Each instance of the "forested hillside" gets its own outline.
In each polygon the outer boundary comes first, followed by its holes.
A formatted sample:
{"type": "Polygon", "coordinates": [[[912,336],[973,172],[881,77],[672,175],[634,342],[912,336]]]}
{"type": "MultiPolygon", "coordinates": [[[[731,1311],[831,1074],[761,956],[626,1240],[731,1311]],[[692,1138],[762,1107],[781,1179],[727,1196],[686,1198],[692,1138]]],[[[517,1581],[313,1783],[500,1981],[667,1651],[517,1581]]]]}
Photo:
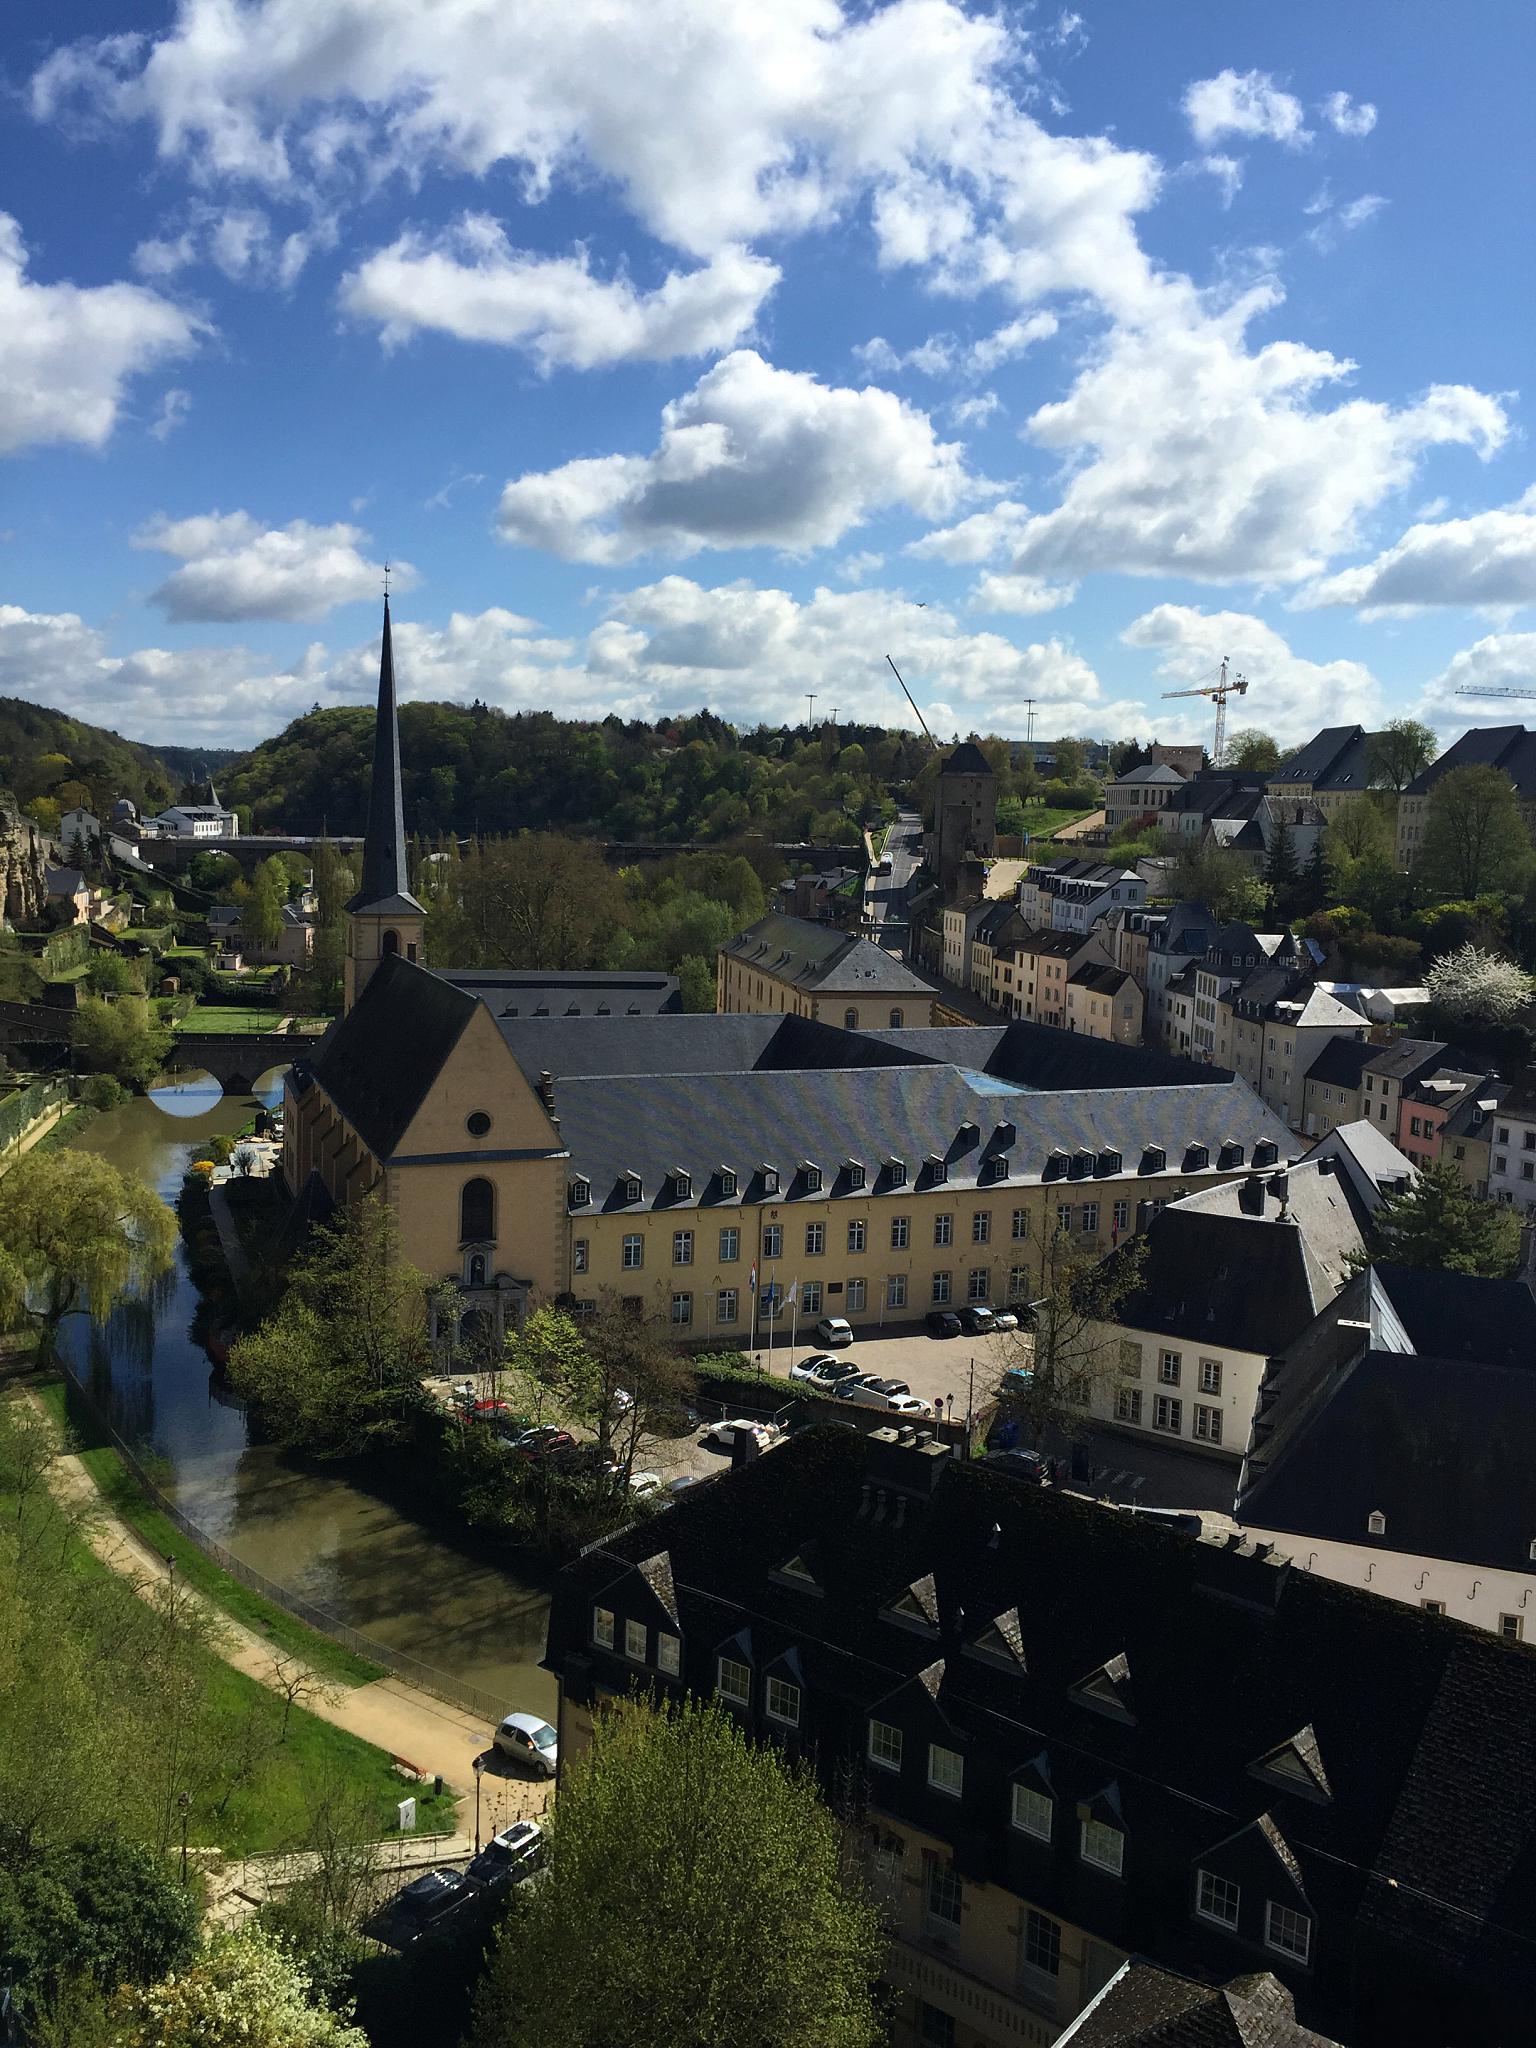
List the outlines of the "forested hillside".
{"type": "MultiPolygon", "coordinates": [[[[545,712],[507,714],[484,705],[415,702],[400,707],[405,811],[412,829],[429,837],[548,828],[611,839],[722,841],[750,831],[777,838],[856,839],[858,817],[878,818],[889,803],[889,790],[911,784],[930,751],[920,736],[863,727],[738,732],[707,711],[675,722],[567,722],[545,712]]],[[[364,827],[373,738],[372,707],[315,710],[245,757],[225,778],[220,796],[250,811],[253,828],[356,833],[364,827]]]]}
{"type": "Polygon", "coordinates": [[[82,803],[99,812],[120,796],[127,796],[142,808],[156,809],[176,799],[187,781],[198,781],[239,757],[232,751],[152,747],[19,698],[0,698],[0,788],[10,788],[34,816],[47,825],[56,823],[56,814],[82,803]]]}

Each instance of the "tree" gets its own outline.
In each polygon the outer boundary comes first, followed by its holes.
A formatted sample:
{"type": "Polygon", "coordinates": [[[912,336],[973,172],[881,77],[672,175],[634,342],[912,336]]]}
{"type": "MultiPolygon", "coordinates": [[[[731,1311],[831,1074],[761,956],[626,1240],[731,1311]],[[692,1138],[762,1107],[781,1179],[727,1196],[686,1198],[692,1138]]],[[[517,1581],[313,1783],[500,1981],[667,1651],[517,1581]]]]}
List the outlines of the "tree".
{"type": "Polygon", "coordinates": [[[175,1218],[156,1193],[139,1177],[121,1171],[100,1155],[75,1151],[24,1154],[0,1179],[0,1317],[29,1322],[39,1333],[42,1359],[54,1358],[60,1324],[73,1315],[88,1314],[99,1324],[127,1297],[140,1293],[171,1264],[176,1238],[175,1218]]]}
{"type": "Polygon", "coordinates": [[[1430,1001],[1441,1014],[1454,1023],[1477,1025],[1503,1025],[1511,1022],[1536,994],[1536,980],[1511,962],[1470,942],[1432,962],[1424,978],[1430,1001]]]}
{"type": "Polygon", "coordinates": [[[84,1000],[75,1013],[72,1043],[76,1061],[85,1072],[108,1072],[143,1089],[163,1068],[174,1037],[169,1027],[160,1024],[143,997],[124,996],[111,1000],[95,995],[84,1000]]]}
{"type": "Polygon", "coordinates": [[[1451,769],[1438,782],[1429,799],[1418,872],[1429,885],[1456,899],[1468,899],[1490,890],[1519,888],[1532,864],[1532,850],[1509,775],[1490,765],[1480,764],[1451,769]]]}
{"type": "Polygon", "coordinates": [[[1405,1191],[1387,1197],[1373,1216],[1367,1240],[1367,1254],[1354,1262],[1385,1261],[1416,1268],[1455,1272],[1490,1278],[1506,1278],[1514,1272],[1519,1258],[1521,1223],[1518,1211],[1475,1198],[1465,1187],[1451,1164],[1431,1161],[1405,1191]]]}
{"type": "Polygon", "coordinates": [[[1055,765],[1055,779],[1065,785],[1079,785],[1086,781],[1086,751],[1082,742],[1076,739],[1063,738],[1057,740],[1052,747],[1055,765]]]}
{"type": "Polygon", "coordinates": [[[257,1926],[216,1936],[191,1964],[148,1987],[127,1987],[119,1992],[112,2006],[114,2048],[368,2048],[367,2037],[344,2016],[312,2001],[310,1977],[278,1938],[257,1926]]]}
{"type": "Polygon", "coordinates": [[[325,1457],[347,1455],[401,1437],[424,1400],[419,1383],[432,1364],[427,1318],[430,1285],[424,1275],[398,1259],[396,1226],[384,1198],[372,1195],[344,1210],[294,1266],[286,1293],[272,1316],[234,1346],[228,1365],[234,1389],[255,1405],[278,1440],[325,1457]]]}
{"type": "Polygon", "coordinates": [[[1270,735],[1259,729],[1242,729],[1229,736],[1225,744],[1221,766],[1247,771],[1266,771],[1277,767],[1284,757],[1280,746],[1270,735]]]}
{"type": "Polygon", "coordinates": [[[523,833],[512,839],[482,842],[462,865],[465,910],[486,964],[516,968],[585,969],[600,966],[623,912],[623,885],[592,842],[570,840],[553,833],[523,833]]]}
{"type": "Polygon", "coordinates": [[[700,955],[692,954],[684,957],[678,964],[677,970],[682,1004],[685,1011],[696,1013],[713,1012],[716,1006],[717,983],[715,966],[712,960],[700,955]]]}
{"type": "Polygon", "coordinates": [[[1276,822],[1267,852],[1263,878],[1273,900],[1277,905],[1288,903],[1295,890],[1298,877],[1297,860],[1289,826],[1283,817],[1276,822]]]}
{"type": "Polygon", "coordinates": [[[1167,885],[1169,893],[1178,901],[1204,902],[1219,923],[1240,919],[1251,921],[1264,915],[1265,897],[1262,884],[1240,857],[1211,841],[1183,848],[1174,861],[1167,885]]]}
{"type": "Polygon", "coordinates": [[[843,1834],[805,1767],[786,1764],[771,1746],[755,1747],[722,1708],[688,1701],[668,1711],[617,1702],[599,1716],[591,1749],[563,1764],[560,1800],[548,1830],[546,1876],[524,1896],[503,1932],[476,2002],[470,2048],[706,2048],[870,2047],[884,2036],[871,1995],[882,1947],[875,1912],[845,1881],[843,1834]]]}
{"type": "Polygon", "coordinates": [[[1415,720],[1405,718],[1392,721],[1381,731],[1368,736],[1366,752],[1369,777],[1375,786],[1400,794],[1436,757],[1438,745],[1433,729],[1415,720]]]}
{"type": "Polygon", "coordinates": [[[249,937],[255,946],[263,950],[275,949],[282,934],[282,911],[287,900],[288,878],[286,866],[279,857],[272,856],[259,863],[254,873],[248,898],[244,908],[244,924],[249,937]]]}
{"type": "Polygon", "coordinates": [[[1394,849],[1389,822],[1380,805],[1366,794],[1347,798],[1329,815],[1321,838],[1330,865],[1377,856],[1390,857],[1394,849]]]}
{"type": "Polygon", "coordinates": [[[1134,1237],[1105,1259],[1058,1230],[1042,1252],[1041,1297],[1003,1339],[1004,1372],[997,1391],[1000,1413],[1037,1448],[1048,1432],[1079,1433],[1094,1390],[1111,1381],[1118,1364],[1118,1339],[1104,1329],[1117,1321],[1121,1306],[1140,1284],[1147,1251],[1146,1237],[1134,1237]]]}

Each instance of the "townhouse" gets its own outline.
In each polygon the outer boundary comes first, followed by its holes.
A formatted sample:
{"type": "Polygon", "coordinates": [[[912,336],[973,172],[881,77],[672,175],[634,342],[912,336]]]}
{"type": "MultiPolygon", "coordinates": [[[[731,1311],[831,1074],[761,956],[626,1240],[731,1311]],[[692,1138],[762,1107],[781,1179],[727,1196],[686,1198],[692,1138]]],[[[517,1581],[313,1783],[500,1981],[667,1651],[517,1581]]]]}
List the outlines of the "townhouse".
{"type": "Polygon", "coordinates": [[[760,919],[720,947],[717,956],[716,1009],[722,1014],[793,1014],[854,1029],[926,1024],[933,1022],[935,990],[895,956],[865,939],[827,926],[773,912],[760,919]]]}
{"type": "Polygon", "coordinates": [[[1106,829],[1111,836],[1125,826],[1143,827],[1161,825],[1163,812],[1175,791],[1184,787],[1187,777],[1171,765],[1148,763],[1127,772],[1106,785],[1104,795],[1106,829]]]}
{"type": "Polygon", "coordinates": [[[1504,1091],[1492,1116],[1486,1193],[1491,1199],[1536,1215],[1536,1076],[1526,1073],[1504,1091]]]}

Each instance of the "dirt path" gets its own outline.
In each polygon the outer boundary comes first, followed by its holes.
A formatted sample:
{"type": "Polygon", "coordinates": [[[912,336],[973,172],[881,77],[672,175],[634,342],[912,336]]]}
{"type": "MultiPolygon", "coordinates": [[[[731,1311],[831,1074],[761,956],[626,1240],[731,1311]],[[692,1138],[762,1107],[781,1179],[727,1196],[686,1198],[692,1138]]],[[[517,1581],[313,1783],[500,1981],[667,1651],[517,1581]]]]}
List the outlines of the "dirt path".
{"type": "MultiPolygon", "coordinates": [[[[315,1691],[298,1701],[308,1712],[348,1731],[428,1778],[438,1776],[473,1803],[476,1757],[487,1757],[481,1801],[486,1821],[498,1811],[506,1815],[494,1825],[540,1813],[548,1806],[549,1786],[525,1780],[488,1751],[492,1731],[470,1713],[438,1700],[392,1675],[346,1690],[315,1678],[315,1691]]],[[[107,1512],[92,1514],[84,1533],[97,1557],[145,1592],[172,1577],[169,1563],[134,1531],[107,1512]]],[[[291,1682],[294,1661],[282,1658],[266,1640],[187,1587],[182,1597],[198,1601],[219,1625],[218,1653],[225,1661],[274,1691],[282,1691],[277,1666],[282,1662],[291,1682]]],[[[74,1507],[102,1509],[102,1498],[93,1480],[75,1455],[62,1454],[54,1460],[50,1479],[60,1500],[74,1507]]]]}
{"type": "Polygon", "coordinates": [[[28,1152],[54,1129],[77,1105],[70,1100],[54,1106],[52,1110],[32,1125],[17,1144],[8,1148],[0,1162],[0,1174],[28,1152]]]}

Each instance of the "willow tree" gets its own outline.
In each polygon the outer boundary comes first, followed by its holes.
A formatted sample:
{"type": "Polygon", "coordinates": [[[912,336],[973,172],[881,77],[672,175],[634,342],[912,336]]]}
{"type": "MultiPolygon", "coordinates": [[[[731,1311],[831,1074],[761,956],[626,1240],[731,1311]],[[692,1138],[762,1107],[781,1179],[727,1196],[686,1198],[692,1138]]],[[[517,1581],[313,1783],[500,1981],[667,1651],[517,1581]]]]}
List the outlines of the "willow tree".
{"type": "Polygon", "coordinates": [[[175,1217],[154,1191],[138,1176],[121,1171],[104,1158],[83,1151],[31,1152],[15,1163],[0,1179],[0,1321],[29,1324],[37,1330],[44,1362],[55,1357],[60,1326],[73,1315],[87,1315],[102,1323],[124,1299],[144,1293],[171,1264],[176,1238],[175,1217]]]}

